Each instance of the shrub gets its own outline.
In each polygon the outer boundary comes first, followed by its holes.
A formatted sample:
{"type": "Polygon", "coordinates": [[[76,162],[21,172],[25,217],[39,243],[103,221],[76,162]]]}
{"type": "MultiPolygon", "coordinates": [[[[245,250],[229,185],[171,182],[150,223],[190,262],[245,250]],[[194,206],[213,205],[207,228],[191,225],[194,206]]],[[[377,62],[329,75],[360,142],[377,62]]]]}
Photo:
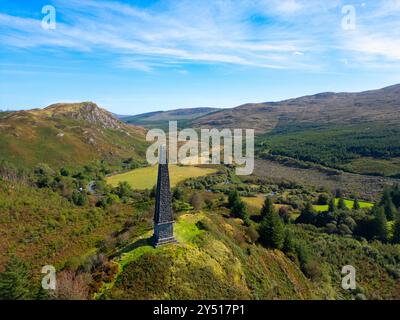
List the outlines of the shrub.
{"type": "Polygon", "coordinates": [[[69,176],[70,174],[68,170],[69,169],[67,169],[63,167],[63,168],[60,169],[60,174],[65,177],[69,176]]]}
{"type": "Polygon", "coordinates": [[[259,234],[256,229],[252,226],[248,226],[250,227],[246,228],[246,234],[248,237],[251,243],[255,243],[259,238],[259,234]]]}
{"type": "Polygon", "coordinates": [[[184,193],[183,192],[181,188],[177,187],[176,187],[173,192],[173,196],[172,194],[174,200],[182,200],[183,198],[184,193]]]}
{"type": "Polygon", "coordinates": [[[132,195],[133,193],[133,191],[130,185],[125,181],[121,182],[119,182],[117,187],[115,188],[114,193],[118,195],[120,198],[133,196],[132,195]]]}
{"type": "Polygon", "coordinates": [[[317,260],[316,262],[312,257],[310,253],[310,249],[304,244],[297,244],[296,248],[296,252],[300,265],[300,267],[304,274],[308,277],[314,280],[319,280],[322,275],[322,271],[317,260]]]}
{"type": "Polygon", "coordinates": [[[291,219],[289,211],[287,207],[281,206],[279,209],[279,216],[282,220],[286,224],[290,222],[290,217],[291,219]]]}
{"type": "Polygon", "coordinates": [[[200,193],[196,191],[192,194],[192,195],[189,201],[190,203],[196,211],[200,211],[203,207],[204,203],[203,199],[200,193]]]}
{"type": "Polygon", "coordinates": [[[319,205],[327,205],[330,199],[330,197],[326,194],[320,194],[318,197],[318,201],[317,201],[319,205]]]}
{"type": "Polygon", "coordinates": [[[74,204],[78,206],[84,206],[87,202],[87,197],[85,193],[84,192],[76,191],[77,190],[73,191],[72,196],[71,194],[71,199],[74,204]]]}
{"type": "Polygon", "coordinates": [[[76,274],[73,270],[65,270],[57,273],[57,281],[56,290],[52,294],[52,298],[59,300],[84,300],[88,299],[89,289],[89,285],[91,278],[89,274],[85,273],[80,273],[76,274]]]}
{"type": "Polygon", "coordinates": [[[345,224],[339,224],[338,228],[338,232],[342,235],[351,235],[352,233],[352,232],[349,227],[345,224]]]}

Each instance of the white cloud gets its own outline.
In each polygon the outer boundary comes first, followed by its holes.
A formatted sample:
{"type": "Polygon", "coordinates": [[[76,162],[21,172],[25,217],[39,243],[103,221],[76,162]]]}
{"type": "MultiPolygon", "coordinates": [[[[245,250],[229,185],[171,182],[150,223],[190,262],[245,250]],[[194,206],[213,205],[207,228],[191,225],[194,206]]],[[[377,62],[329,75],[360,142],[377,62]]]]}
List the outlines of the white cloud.
{"type": "Polygon", "coordinates": [[[357,8],[357,22],[355,30],[348,32],[343,32],[339,35],[338,39],[344,50],[353,53],[353,60],[365,65],[366,67],[385,68],[389,66],[396,67],[400,67],[400,21],[399,17],[400,11],[400,0],[383,0],[378,2],[368,3],[362,8],[357,8]],[[370,7],[368,11],[365,11],[368,6],[370,7]]]}
{"type": "Polygon", "coordinates": [[[150,72],[154,69],[191,63],[230,64],[250,67],[304,69],[311,70],[328,66],[333,50],[390,60],[397,60],[400,56],[399,44],[398,23],[392,19],[387,20],[377,26],[374,21],[383,19],[400,7],[400,1],[388,0],[364,14],[361,7],[356,14],[361,15],[357,29],[359,33],[345,33],[340,28],[340,9],[343,2],[339,0],[333,0],[323,4],[317,0],[256,0],[252,1],[238,0],[218,0],[211,2],[200,0],[163,1],[148,8],[139,8],[113,1],[71,0],[67,1],[55,0],[55,6],[60,9],[60,15],[64,20],[57,23],[57,30],[42,30],[39,20],[17,17],[0,13],[0,41],[3,45],[31,49],[74,50],[94,53],[101,52],[110,53],[115,57],[112,63],[116,66],[150,72]],[[250,18],[255,15],[265,17],[266,23],[253,23],[250,18]],[[362,23],[377,29],[373,32],[362,23]],[[368,16],[373,22],[362,20],[368,16]]]}
{"type": "Polygon", "coordinates": [[[357,51],[363,54],[376,56],[381,57],[385,57],[389,59],[396,60],[400,60],[400,39],[394,39],[389,37],[377,35],[368,35],[370,36],[363,35],[353,37],[351,46],[352,50],[357,51]]]}
{"type": "Polygon", "coordinates": [[[280,1],[278,5],[277,4],[278,11],[280,11],[284,13],[292,14],[297,12],[303,8],[303,7],[300,3],[295,0],[283,0],[285,1],[280,1]]]}

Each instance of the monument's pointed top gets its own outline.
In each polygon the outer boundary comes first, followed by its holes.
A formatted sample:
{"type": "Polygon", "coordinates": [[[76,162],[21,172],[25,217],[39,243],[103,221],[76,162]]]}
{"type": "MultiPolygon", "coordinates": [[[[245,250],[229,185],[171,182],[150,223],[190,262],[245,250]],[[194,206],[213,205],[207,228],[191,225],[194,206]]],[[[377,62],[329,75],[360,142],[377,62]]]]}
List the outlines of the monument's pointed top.
{"type": "Polygon", "coordinates": [[[167,162],[167,150],[166,145],[162,144],[164,145],[160,145],[159,150],[159,164],[166,164],[167,162]]]}

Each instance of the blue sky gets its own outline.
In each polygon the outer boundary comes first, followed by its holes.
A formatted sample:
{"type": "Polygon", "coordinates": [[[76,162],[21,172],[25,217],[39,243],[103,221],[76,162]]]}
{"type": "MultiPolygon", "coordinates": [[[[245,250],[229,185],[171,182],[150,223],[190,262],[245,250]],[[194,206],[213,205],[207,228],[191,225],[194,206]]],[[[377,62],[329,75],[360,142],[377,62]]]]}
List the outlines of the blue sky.
{"type": "Polygon", "coordinates": [[[243,103],[271,101],[326,91],[358,91],[383,87],[400,82],[400,0],[343,1],[339,0],[213,0],[108,1],[76,0],[0,0],[0,109],[19,109],[41,107],[57,102],[93,101],[115,113],[130,114],[186,107],[233,107],[243,103]],[[56,10],[56,29],[44,30],[40,24],[45,15],[41,12],[44,5],[53,5],[56,10]],[[352,5],[355,10],[355,28],[343,28],[342,21],[349,11],[342,12],[344,5],[352,5]]]}

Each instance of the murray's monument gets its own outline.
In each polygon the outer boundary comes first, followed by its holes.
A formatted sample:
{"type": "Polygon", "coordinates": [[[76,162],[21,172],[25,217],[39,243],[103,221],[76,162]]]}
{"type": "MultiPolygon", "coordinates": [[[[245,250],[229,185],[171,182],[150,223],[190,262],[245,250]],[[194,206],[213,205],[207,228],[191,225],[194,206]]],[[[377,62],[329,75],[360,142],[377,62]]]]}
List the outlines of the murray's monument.
{"type": "Polygon", "coordinates": [[[154,233],[153,237],[155,246],[158,246],[170,243],[175,243],[177,242],[173,234],[173,219],[172,202],[170,184],[167,154],[165,146],[161,146],[159,150],[159,156],[158,173],[155,208],[154,221],[154,233]]]}

